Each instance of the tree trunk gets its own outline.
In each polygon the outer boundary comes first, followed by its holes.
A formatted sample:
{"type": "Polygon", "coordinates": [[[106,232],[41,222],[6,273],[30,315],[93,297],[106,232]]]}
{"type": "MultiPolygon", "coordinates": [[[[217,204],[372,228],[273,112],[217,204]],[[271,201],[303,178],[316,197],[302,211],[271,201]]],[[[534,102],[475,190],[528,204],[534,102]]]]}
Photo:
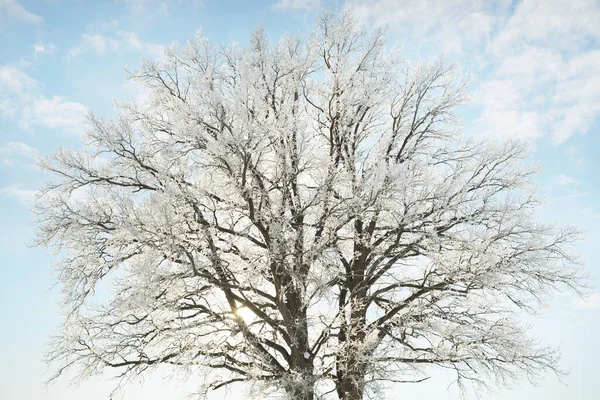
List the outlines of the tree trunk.
{"type": "Polygon", "coordinates": [[[308,351],[308,335],[304,310],[304,318],[295,332],[294,339],[299,345],[292,348],[291,355],[291,363],[290,363],[292,374],[287,391],[291,400],[314,400],[314,390],[315,382],[313,374],[313,363],[308,351]]]}
{"type": "MultiPolygon", "coordinates": [[[[286,294],[285,311],[284,315],[288,316],[288,331],[295,345],[290,348],[290,373],[289,380],[285,385],[286,392],[291,400],[313,400],[315,383],[313,367],[313,359],[309,352],[308,322],[307,317],[307,309],[302,300],[302,294],[296,291],[288,289],[286,294]]],[[[289,284],[285,286],[293,289],[293,285],[289,284]]]]}
{"type": "Polygon", "coordinates": [[[355,373],[351,373],[344,376],[339,384],[337,392],[340,400],[362,400],[364,393],[364,374],[357,372],[355,373]]]}
{"type": "Polygon", "coordinates": [[[336,364],[337,373],[336,388],[340,400],[362,400],[364,393],[366,372],[367,368],[363,358],[364,356],[362,346],[365,339],[365,333],[362,327],[365,323],[365,311],[360,301],[359,305],[354,307],[351,316],[351,323],[342,328],[338,337],[339,342],[342,347],[342,352],[338,357],[336,364]]]}
{"type": "Polygon", "coordinates": [[[341,358],[336,362],[337,376],[336,389],[340,400],[363,400],[366,367],[363,357],[361,344],[365,341],[366,311],[365,299],[367,295],[365,282],[366,262],[369,251],[364,244],[365,239],[363,229],[363,224],[360,218],[356,218],[354,226],[355,230],[354,251],[355,256],[350,266],[346,280],[344,294],[340,296],[340,312],[344,313],[346,295],[348,295],[351,311],[350,320],[340,330],[338,341],[343,348],[341,358]]]}
{"type": "MultiPolygon", "coordinates": [[[[295,385],[287,389],[287,393],[290,400],[314,400],[314,386],[312,383],[309,385],[295,385]]],[[[310,377],[307,378],[310,379],[310,377]]]]}

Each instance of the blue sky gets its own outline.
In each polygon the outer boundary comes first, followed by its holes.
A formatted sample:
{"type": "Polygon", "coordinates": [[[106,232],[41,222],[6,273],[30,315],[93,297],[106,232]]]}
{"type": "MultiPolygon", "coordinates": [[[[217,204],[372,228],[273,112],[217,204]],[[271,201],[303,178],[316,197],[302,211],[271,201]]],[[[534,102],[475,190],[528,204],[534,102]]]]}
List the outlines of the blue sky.
{"type": "MultiPolygon", "coordinates": [[[[34,192],[48,177],[34,168],[35,158],[53,153],[60,147],[78,147],[85,128],[83,116],[88,109],[105,116],[113,115],[112,101],[143,97],[144,91],[124,78],[123,66],[136,67],[140,57],[158,58],[164,47],[175,41],[182,43],[192,38],[198,28],[216,43],[244,42],[259,23],[274,40],[285,32],[307,32],[321,8],[347,9],[368,26],[388,26],[388,43],[402,48],[406,57],[413,60],[444,54],[447,60],[459,63],[474,76],[471,104],[461,109],[465,135],[502,139],[519,138],[530,143],[530,162],[542,166],[537,182],[547,202],[538,213],[542,221],[577,225],[586,232],[576,247],[586,265],[593,288],[584,300],[561,294],[548,304],[543,317],[531,318],[532,333],[550,345],[562,345],[562,368],[572,371],[562,384],[555,376],[546,376],[537,388],[525,382],[483,398],[504,399],[596,399],[600,389],[597,373],[600,344],[596,337],[600,327],[600,272],[596,255],[600,237],[600,165],[597,154],[600,143],[600,3],[596,0],[526,0],[517,2],[509,0],[336,0],[262,0],[258,1],[160,0],[69,1],[63,0],[0,0],[0,233],[1,272],[0,311],[3,327],[0,331],[0,399],[106,399],[115,382],[99,376],[78,386],[69,386],[69,379],[60,380],[44,392],[42,388],[45,367],[40,360],[48,336],[60,319],[57,289],[52,287],[52,256],[26,246],[34,238],[28,209],[34,192]]],[[[126,399],[168,399],[194,388],[194,379],[163,378],[160,374],[148,378],[143,388],[134,382],[121,392],[126,399]]],[[[427,383],[399,386],[388,392],[390,397],[456,399],[459,395],[443,372],[427,383]]],[[[240,398],[240,393],[230,392],[230,399],[240,398]]]]}

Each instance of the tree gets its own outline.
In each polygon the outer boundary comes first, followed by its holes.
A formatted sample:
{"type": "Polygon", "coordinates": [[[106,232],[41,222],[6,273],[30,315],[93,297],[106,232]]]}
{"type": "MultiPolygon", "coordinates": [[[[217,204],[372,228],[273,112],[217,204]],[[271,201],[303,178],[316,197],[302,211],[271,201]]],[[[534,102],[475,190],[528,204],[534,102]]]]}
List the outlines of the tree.
{"type": "Polygon", "coordinates": [[[533,378],[545,370],[557,370],[557,353],[530,339],[517,319],[522,310],[535,312],[545,297],[559,287],[579,289],[580,275],[576,258],[567,251],[576,231],[537,224],[533,214],[538,203],[530,180],[534,172],[524,166],[525,150],[519,143],[493,144],[461,139],[453,109],[465,101],[466,80],[455,67],[439,60],[411,65],[386,48],[381,30],[369,35],[350,18],[326,14],[319,19],[316,32],[305,38],[286,36],[272,45],[259,28],[247,46],[216,47],[200,35],[182,48],[170,47],[160,62],[145,61],[129,76],[147,87],[152,94],[147,104],[121,103],[118,116],[110,120],[91,116],[84,151],[60,150],[42,166],[59,177],[41,191],[36,209],[39,221],[38,243],[61,252],[58,275],[64,291],[65,321],[47,356],[57,368],[56,377],[73,366],[82,378],[111,367],[126,377],[160,365],[204,369],[207,389],[216,389],[237,382],[249,382],[297,400],[321,398],[364,399],[383,382],[422,381],[432,366],[452,369],[461,388],[466,382],[503,384],[522,375],[533,378]],[[115,290],[100,303],[93,301],[98,283],[108,281],[115,290]]]}

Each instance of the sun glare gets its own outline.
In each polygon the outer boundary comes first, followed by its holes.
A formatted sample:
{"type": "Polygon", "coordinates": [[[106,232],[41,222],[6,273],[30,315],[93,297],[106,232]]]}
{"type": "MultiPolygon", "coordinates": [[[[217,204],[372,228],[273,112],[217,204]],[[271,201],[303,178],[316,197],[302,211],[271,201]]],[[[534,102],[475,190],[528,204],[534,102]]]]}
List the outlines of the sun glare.
{"type": "Polygon", "coordinates": [[[236,315],[241,318],[246,324],[250,324],[256,319],[256,315],[248,308],[243,306],[236,309],[235,313],[236,315]]]}

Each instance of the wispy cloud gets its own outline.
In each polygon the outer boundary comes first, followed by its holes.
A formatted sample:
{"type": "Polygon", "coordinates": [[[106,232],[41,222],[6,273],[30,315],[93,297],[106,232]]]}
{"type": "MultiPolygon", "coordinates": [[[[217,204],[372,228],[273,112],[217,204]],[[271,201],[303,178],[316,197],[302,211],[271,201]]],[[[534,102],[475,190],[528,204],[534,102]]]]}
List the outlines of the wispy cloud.
{"type": "Polygon", "coordinates": [[[345,9],[352,13],[355,17],[363,22],[368,22],[377,26],[386,26],[392,31],[400,32],[405,40],[409,40],[419,44],[434,45],[437,49],[445,52],[460,53],[477,48],[483,48],[490,39],[491,34],[503,15],[500,1],[464,0],[433,0],[429,1],[413,0],[407,0],[399,4],[397,0],[346,0],[345,9]]]}
{"type": "Polygon", "coordinates": [[[568,176],[564,174],[559,174],[555,182],[557,186],[570,186],[578,183],[580,182],[576,179],[570,176],[568,176]]]}
{"type": "Polygon", "coordinates": [[[25,110],[26,113],[31,113],[33,123],[45,126],[49,128],[72,134],[82,134],[83,127],[85,123],[85,116],[87,113],[87,108],[80,103],[70,101],[65,98],[59,96],[55,96],[51,98],[47,98],[40,96],[32,102],[30,107],[25,110]]]}
{"type": "Polygon", "coordinates": [[[526,110],[528,101],[514,84],[497,79],[493,79],[481,83],[473,94],[473,102],[481,107],[481,113],[473,122],[471,129],[482,135],[490,137],[505,139],[512,139],[516,138],[527,141],[533,141],[543,136],[543,131],[540,126],[544,116],[539,110],[533,109],[526,110]]]}
{"type": "Polygon", "coordinates": [[[102,55],[104,54],[109,50],[115,50],[119,48],[119,43],[115,39],[107,37],[97,34],[83,34],[81,42],[69,52],[69,56],[73,58],[87,52],[91,52],[102,55]]]}
{"type": "Polygon", "coordinates": [[[496,70],[491,81],[482,83],[478,90],[486,95],[478,99],[484,110],[492,112],[501,120],[510,120],[512,115],[525,117],[533,113],[537,115],[534,131],[548,133],[555,144],[560,144],[573,135],[587,132],[600,111],[600,93],[594,89],[600,86],[600,51],[591,50],[567,56],[552,48],[530,47],[518,53],[505,57],[496,70]],[[502,98],[507,89],[519,94],[509,102],[502,98]],[[503,109],[495,108],[492,103],[501,103],[507,107],[503,109]],[[490,82],[494,83],[499,90],[490,90],[490,82]]]}
{"type": "Polygon", "coordinates": [[[9,65],[0,65],[0,87],[9,94],[17,94],[31,90],[37,86],[37,82],[24,72],[16,67],[9,65]]]}
{"type": "Polygon", "coordinates": [[[273,5],[274,8],[279,9],[288,9],[300,11],[304,11],[308,12],[316,10],[320,5],[320,0],[281,0],[273,5]]]}
{"type": "Polygon", "coordinates": [[[38,24],[44,21],[43,17],[34,14],[28,11],[15,0],[0,0],[0,21],[17,21],[27,23],[38,24]]]}
{"type": "Polygon", "coordinates": [[[27,205],[33,202],[35,198],[36,190],[28,190],[19,188],[15,186],[9,186],[0,188],[0,198],[4,197],[16,199],[21,203],[27,205]]]}
{"type": "Polygon", "coordinates": [[[25,98],[31,93],[38,89],[38,83],[27,74],[15,66],[7,65],[0,65],[0,92],[2,95],[0,98],[0,113],[12,118],[16,118],[18,113],[23,105],[25,98]]]}
{"type": "Polygon", "coordinates": [[[202,4],[202,0],[115,0],[115,2],[125,4],[128,10],[133,13],[138,13],[158,11],[164,13],[168,12],[171,7],[175,5],[191,4],[198,5],[202,4]]]}
{"type": "Polygon", "coordinates": [[[45,44],[41,43],[37,43],[39,44],[34,45],[34,52],[35,56],[47,55],[51,55],[54,54],[57,48],[53,43],[49,43],[45,44]]]}
{"type": "MultiPolygon", "coordinates": [[[[488,45],[488,56],[497,62],[493,77],[501,85],[510,86],[520,94],[521,102],[507,103],[507,108],[496,113],[499,119],[509,118],[514,115],[524,119],[532,113],[536,113],[535,129],[547,135],[556,144],[563,143],[573,135],[587,132],[600,111],[600,93],[594,89],[600,85],[600,53],[597,48],[600,37],[600,7],[596,1],[578,0],[570,2],[568,7],[564,1],[548,0],[532,0],[517,3],[513,13],[488,45]]],[[[488,96],[497,98],[497,93],[491,91],[488,96]]],[[[484,110],[489,109],[488,104],[482,103],[484,110]]]]}
{"type": "Polygon", "coordinates": [[[141,53],[151,58],[158,58],[164,52],[164,46],[157,44],[140,40],[136,33],[118,29],[117,22],[112,22],[110,31],[98,33],[89,33],[83,34],[81,42],[70,50],[67,58],[72,59],[78,57],[86,53],[90,53],[98,55],[104,55],[111,52],[119,52],[132,51],[141,53]]]}
{"type": "Polygon", "coordinates": [[[0,93],[4,93],[0,101],[0,113],[16,121],[23,130],[30,130],[35,126],[41,126],[71,134],[80,134],[82,129],[87,108],[81,104],[59,96],[48,98],[40,93],[40,84],[26,73],[15,66],[0,65],[0,93]]]}
{"type": "Polygon", "coordinates": [[[600,9],[596,0],[577,0],[566,2],[562,0],[529,0],[517,3],[512,15],[505,25],[496,35],[491,47],[494,52],[503,55],[511,54],[528,48],[532,46],[551,48],[568,52],[579,51],[589,46],[591,40],[596,40],[600,35],[600,26],[597,22],[600,18],[600,9]]]}
{"type": "Polygon", "coordinates": [[[39,156],[39,150],[26,144],[26,143],[14,141],[10,141],[5,143],[0,144],[0,163],[6,166],[14,166],[17,162],[17,160],[25,160],[29,163],[34,160],[39,156]]]}
{"type": "Polygon", "coordinates": [[[516,2],[508,0],[433,0],[425,2],[418,0],[405,0],[400,6],[396,0],[345,0],[345,8],[363,22],[377,26],[387,26],[390,33],[400,34],[404,43],[422,50],[427,49],[436,53],[440,51],[463,55],[462,62],[480,69],[473,101],[481,111],[472,128],[479,133],[500,138],[516,137],[530,141],[545,139],[560,145],[574,135],[586,133],[600,114],[600,65],[600,23],[600,6],[596,0],[574,0],[567,3],[560,0],[531,0],[516,2]]]}

